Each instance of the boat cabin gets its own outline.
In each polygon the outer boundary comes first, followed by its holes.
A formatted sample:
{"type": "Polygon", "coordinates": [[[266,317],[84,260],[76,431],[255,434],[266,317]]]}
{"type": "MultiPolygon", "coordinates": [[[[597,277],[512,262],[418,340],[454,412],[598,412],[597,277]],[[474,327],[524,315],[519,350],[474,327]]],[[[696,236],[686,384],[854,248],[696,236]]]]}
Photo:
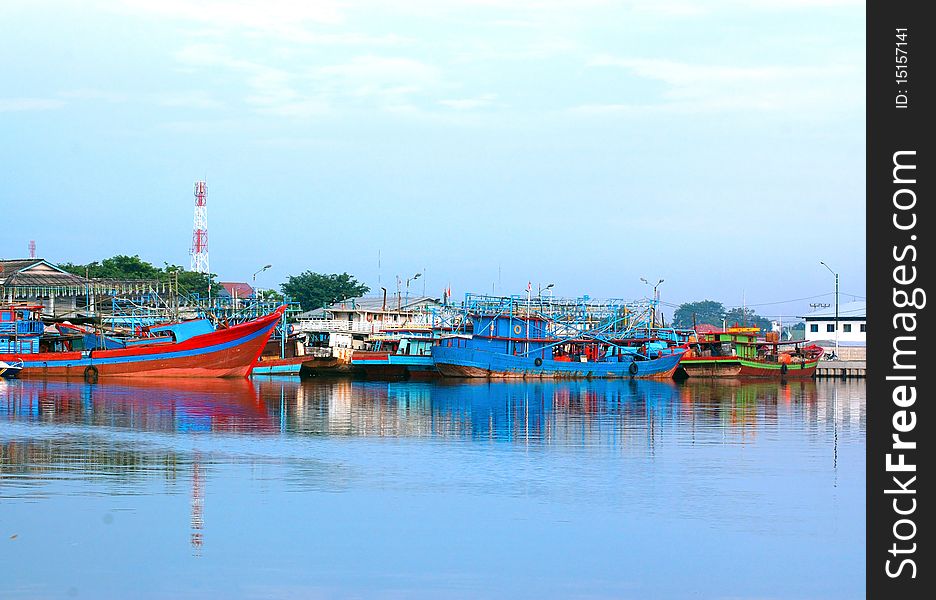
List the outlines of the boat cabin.
{"type": "Polygon", "coordinates": [[[44,332],[44,325],[40,318],[42,306],[38,305],[7,305],[0,307],[0,354],[26,353],[31,354],[39,352],[40,338],[44,332]]]}

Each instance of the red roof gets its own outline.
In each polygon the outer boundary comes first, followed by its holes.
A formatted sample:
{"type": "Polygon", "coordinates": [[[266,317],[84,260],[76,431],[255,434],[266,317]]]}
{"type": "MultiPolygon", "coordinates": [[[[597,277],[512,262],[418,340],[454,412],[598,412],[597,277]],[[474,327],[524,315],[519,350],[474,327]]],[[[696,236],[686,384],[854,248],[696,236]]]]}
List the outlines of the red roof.
{"type": "Polygon", "coordinates": [[[704,324],[698,324],[695,328],[695,332],[702,334],[708,334],[721,332],[723,331],[721,327],[703,323],[704,324]]]}
{"type": "Polygon", "coordinates": [[[220,284],[224,289],[228,296],[239,298],[249,298],[254,297],[255,293],[253,288],[249,284],[242,282],[220,282],[220,284]]]}

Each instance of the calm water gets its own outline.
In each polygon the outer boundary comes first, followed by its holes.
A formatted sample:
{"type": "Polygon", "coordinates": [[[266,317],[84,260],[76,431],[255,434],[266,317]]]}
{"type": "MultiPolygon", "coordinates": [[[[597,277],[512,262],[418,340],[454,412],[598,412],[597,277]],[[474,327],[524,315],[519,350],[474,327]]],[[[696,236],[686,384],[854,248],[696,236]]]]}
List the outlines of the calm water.
{"type": "Polygon", "coordinates": [[[60,381],[0,381],[0,597],[478,598],[856,598],[864,595],[864,483],[865,383],[828,381],[782,384],[623,382],[493,383],[438,384],[304,381],[266,378],[254,381],[170,382],[90,385],[60,381]]]}

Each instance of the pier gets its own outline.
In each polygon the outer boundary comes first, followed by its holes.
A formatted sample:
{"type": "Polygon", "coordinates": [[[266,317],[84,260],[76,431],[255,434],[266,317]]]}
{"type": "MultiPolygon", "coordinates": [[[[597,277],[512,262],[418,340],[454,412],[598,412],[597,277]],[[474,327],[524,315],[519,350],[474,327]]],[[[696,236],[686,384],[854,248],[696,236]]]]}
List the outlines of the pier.
{"type": "Polygon", "coordinates": [[[866,361],[860,360],[853,360],[851,361],[820,361],[816,370],[815,376],[818,378],[830,378],[834,377],[843,378],[866,378],[866,361]]]}

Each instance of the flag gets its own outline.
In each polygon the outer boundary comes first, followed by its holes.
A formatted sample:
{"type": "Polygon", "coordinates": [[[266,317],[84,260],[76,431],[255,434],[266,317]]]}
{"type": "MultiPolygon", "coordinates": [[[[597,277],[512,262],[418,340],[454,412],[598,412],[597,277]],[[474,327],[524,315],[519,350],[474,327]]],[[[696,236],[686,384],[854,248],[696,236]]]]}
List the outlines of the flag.
{"type": "Polygon", "coordinates": [[[532,283],[530,282],[528,282],[527,291],[530,292],[532,288],[532,283]]]}

